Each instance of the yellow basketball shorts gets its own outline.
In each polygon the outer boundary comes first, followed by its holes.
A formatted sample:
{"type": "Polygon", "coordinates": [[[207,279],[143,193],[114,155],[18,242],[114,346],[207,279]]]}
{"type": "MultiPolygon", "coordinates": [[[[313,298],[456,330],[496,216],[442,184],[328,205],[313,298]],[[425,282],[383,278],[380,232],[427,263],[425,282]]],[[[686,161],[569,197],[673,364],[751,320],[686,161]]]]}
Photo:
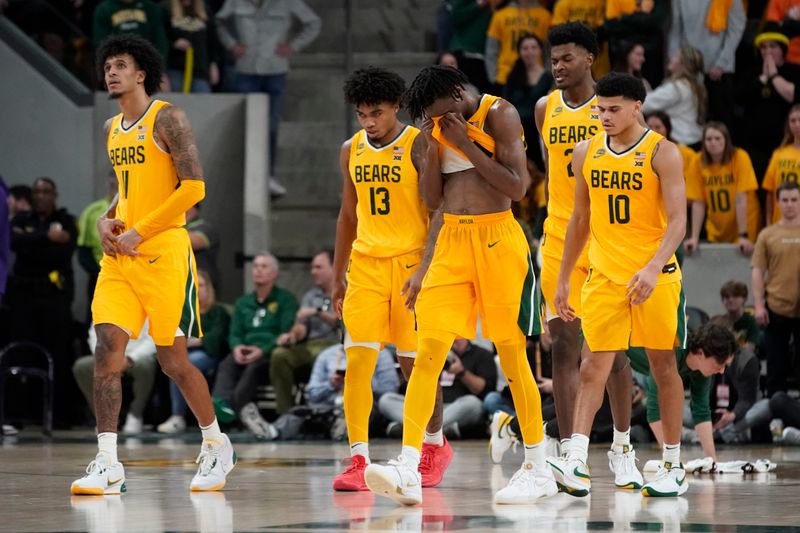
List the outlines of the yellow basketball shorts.
{"type": "Polygon", "coordinates": [[[405,307],[406,297],[400,294],[405,283],[422,263],[423,251],[418,250],[400,256],[381,258],[365,255],[352,250],[347,272],[347,289],[343,304],[343,321],[350,340],[354,343],[370,343],[393,344],[402,352],[416,352],[417,342],[414,313],[405,307]]]}
{"type": "Polygon", "coordinates": [[[149,331],[157,346],[171,346],[177,336],[198,337],[202,336],[196,278],[197,279],[195,260],[186,230],[167,230],[144,243],[138,248],[140,255],[134,257],[119,255],[115,257],[104,255],[92,305],[93,320],[95,324],[107,323],[116,325],[125,330],[135,339],[141,330],[145,319],[149,317],[149,331]]]}
{"type": "Polygon", "coordinates": [[[423,283],[416,307],[418,329],[421,335],[428,331],[448,332],[469,340],[475,337],[477,314],[481,316],[482,334],[496,343],[509,341],[518,342],[526,335],[531,335],[539,331],[538,302],[532,259],[524,233],[509,211],[482,215],[444,215],[444,224],[439,234],[433,259],[423,283]]]}
{"type": "MultiPolygon", "coordinates": [[[[545,304],[546,320],[548,321],[558,317],[553,305],[564,249],[564,238],[554,233],[546,233],[543,237],[541,247],[542,256],[541,283],[542,298],[545,304]]],[[[568,300],[569,305],[575,310],[576,316],[582,317],[581,292],[589,271],[588,248],[588,243],[582,252],[570,277],[570,292],[568,300]]]]}
{"type": "Polygon", "coordinates": [[[582,291],[582,305],[583,309],[582,326],[584,337],[590,349],[595,352],[625,350],[632,346],[642,347],[656,350],[669,350],[679,347],[685,347],[686,332],[685,315],[685,300],[682,289],[682,282],[678,281],[657,285],[648,299],[642,304],[632,305],[627,295],[629,289],[625,285],[616,283],[591,267],[582,291]]]}

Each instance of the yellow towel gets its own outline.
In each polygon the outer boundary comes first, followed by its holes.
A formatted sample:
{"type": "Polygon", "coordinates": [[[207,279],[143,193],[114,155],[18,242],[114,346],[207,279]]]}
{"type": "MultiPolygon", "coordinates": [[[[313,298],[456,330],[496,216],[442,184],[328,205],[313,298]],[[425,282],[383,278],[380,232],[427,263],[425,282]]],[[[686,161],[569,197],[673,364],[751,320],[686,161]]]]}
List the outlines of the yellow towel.
{"type": "MultiPolygon", "coordinates": [[[[467,134],[468,138],[490,157],[493,158],[495,150],[495,140],[489,135],[481,129],[468,122],[467,123],[467,134]]],[[[434,127],[431,135],[442,145],[451,148],[466,159],[469,159],[462,151],[448,141],[441,132],[441,128],[439,124],[440,117],[436,117],[432,119],[434,123],[434,127]]]]}
{"type": "Polygon", "coordinates": [[[733,0],[711,0],[707,15],[706,24],[707,28],[713,33],[718,33],[726,30],[728,15],[732,7],[733,0]]]}

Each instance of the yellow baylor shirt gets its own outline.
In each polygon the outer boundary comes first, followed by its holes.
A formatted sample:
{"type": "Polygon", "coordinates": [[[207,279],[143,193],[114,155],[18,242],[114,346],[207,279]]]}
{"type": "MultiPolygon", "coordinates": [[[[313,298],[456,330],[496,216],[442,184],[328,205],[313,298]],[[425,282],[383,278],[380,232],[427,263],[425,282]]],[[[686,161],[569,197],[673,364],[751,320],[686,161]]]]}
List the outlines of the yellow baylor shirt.
{"type": "MultiPolygon", "coordinates": [[[[774,192],[780,184],[786,181],[791,181],[798,182],[798,175],[800,172],[800,148],[790,145],[781,147],[774,151],[764,177],[762,184],[762,189],[766,190],[775,199],[774,192]]],[[[776,200],[774,204],[772,220],[767,222],[770,224],[777,223],[781,217],[781,213],[776,200]]]]}
{"type": "MultiPolygon", "coordinates": [[[[116,210],[116,217],[125,223],[126,230],[131,228],[151,212],[160,207],[180,184],[171,155],[160,148],[153,138],[156,115],[163,107],[171,104],[160,100],[153,100],[142,116],[135,122],[129,125],[123,124],[123,117],[121,113],[113,118],[107,139],[108,155],[117,177],[119,188],[118,204],[116,210]]],[[[169,227],[182,228],[185,224],[185,215],[181,214],[173,220],[169,227]]]]}
{"type": "MultiPolygon", "coordinates": [[[[582,170],[589,191],[591,204],[589,258],[591,266],[617,284],[625,284],[652,259],[660,245],[666,230],[667,221],[660,181],[652,166],[652,158],[655,146],[664,137],[650,130],[646,130],[639,142],[624,152],[616,153],[609,147],[607,135],[603,132],[592,138],[582,170]]],[[[657,283],[666,283],[680,280],[682,276],[674,254],[664,268],[657,283]]]]}
{"type": "Polygon", "coordinates": [[[554,6],[553,11],[552,26],[573,21],[580,21],[592,28],[596,28],[604,23],[606,9],[605,0],[559,0],[554,6]]]}
{"type": "Polygon", "coordinates": [[[418,173],[412,162],[412,146],[420,130],[406,125],[393,141],[382,147],[375,147],[370,143],[364,130],[360,130],[352,138],[349,161],[349,173],[357,194],[357,235],[353,245],[353,250],[374,257],[393,257],[424,248],[428,225],[428,213],[420,197],[418,173]]]}
{"type": "Polygon", "coordinates": [[[566,233],[566,229],[574,207],[574,175],[572,167],[572,152],[578,142],[592,137],[602,130],[596,95],[577,107],[571,107],[566,103],[561,90],[555,90],[548,96],[542,128],[542,138],[548,153],[548,215],[544,228],[545,233],[563,239],[566,233]]]}
{"type": "Polygon", "coordinates": [[[497,83],[504,85],[518,57],[517,45],[520,38],[527,34],[535,35],[541,42],[545,42],[550,24],[551,15],[548,10],[540,6],[527,7],[509,6],[499,10],[493,15],[487,32],[488,36],[500,42],[500,49],[497,61],[497,83]]]}
{"type": "Polygon", "coordinates": [[[685,173],[687,200],[703,200],[706,205],[706,229],[708,242],[736,243],[738,236],[738,229],[736,220],[735,197],[738,192],[748,192],[747,226],[750,240],[754,242],[760,227],[760,207],[755,192],[758,187],[751,161],[745,150],[736,147],[729,163],[705,165],[701,154],[695,157],[685,173]]]}

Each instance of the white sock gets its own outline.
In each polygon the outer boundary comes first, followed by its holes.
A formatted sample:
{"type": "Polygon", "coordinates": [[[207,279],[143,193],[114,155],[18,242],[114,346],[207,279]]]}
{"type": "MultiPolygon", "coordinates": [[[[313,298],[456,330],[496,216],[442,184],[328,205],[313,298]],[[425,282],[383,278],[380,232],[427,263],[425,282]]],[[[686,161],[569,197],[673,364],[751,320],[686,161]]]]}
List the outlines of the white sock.
{"type": "Polygon", "coordinates": [[[616,453],[623,453],[631,449],[630,438],[630,427],[624,432],[618,430],[614,426],[613,435],[613,443],[610,449],[616,453]]]}
{"type": "Polygon", "coordinates": [[[665,464],[670,463],[673,465],[680,465],[680,441],[676,444],[664,444],[662,457],[665,464]]]}
{"type": "Polygon", "coordinates": [[[213,422],[209,425],[205,427],[201,426],[200,427],[202,435],[204,441],[214,441],[223,444],[222,433],[219,427],[217,419],[215,417],[213,422]]]}
{"type": "Polygon", "coordinates": [[[437,432],[431,433],[425,432],[424,443],[431,444],[438,446],[443,446],[444,444],[443,431],[441,427],[437,432]]]}
{"type": "Polygon", "coordinates": [[[117,451],[117,433],[105,432],[97,435],[99,453],[104,454],[107,458],[109,464],[114,464],[118,462],[117,451]]]}
{"type": "Polygon", "coordinates": [[[544,440],[534,445],[524,444],[524,461],[541,467],[545,466],[545,448],[543,444],[544,440]]]}
{"type": "Polygon", "coordinates": [[[412,446],[408,446],[404,445],[401,452],[401,456],[405,458],[411,465],[415,469],[419,466],[420,458],[420,451],[412,446]]]}
{"type": "Polygon", "coordinates": [[[585,435],[575,433],[571,436],[568,448],[568,456],[579,460],[586,464],[588,458],[589,437],[585,435]]]}
{"type": "Polygon", "coordinates": [[[350,447],[351,458],[356,455],[360,455],[365,458],[366,462],[369,463],[369,450],[367,442],[355,442],[350,447]]]}

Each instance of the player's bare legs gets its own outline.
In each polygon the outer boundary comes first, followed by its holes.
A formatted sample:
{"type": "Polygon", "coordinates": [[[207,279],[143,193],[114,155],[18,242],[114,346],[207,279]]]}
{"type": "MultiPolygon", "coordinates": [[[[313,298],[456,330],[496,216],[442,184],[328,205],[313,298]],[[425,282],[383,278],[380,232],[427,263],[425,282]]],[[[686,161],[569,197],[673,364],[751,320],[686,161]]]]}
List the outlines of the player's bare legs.
{"type": "Polygon", "coordinates": [[[205,427],[214,422],[215,416],[207,381],[201,372],[188,361],[186,337],[176,337],[173,346],[157,346],[157,355],[162,371],[173,380],[183,395],[201,427],[205,427]]]}

